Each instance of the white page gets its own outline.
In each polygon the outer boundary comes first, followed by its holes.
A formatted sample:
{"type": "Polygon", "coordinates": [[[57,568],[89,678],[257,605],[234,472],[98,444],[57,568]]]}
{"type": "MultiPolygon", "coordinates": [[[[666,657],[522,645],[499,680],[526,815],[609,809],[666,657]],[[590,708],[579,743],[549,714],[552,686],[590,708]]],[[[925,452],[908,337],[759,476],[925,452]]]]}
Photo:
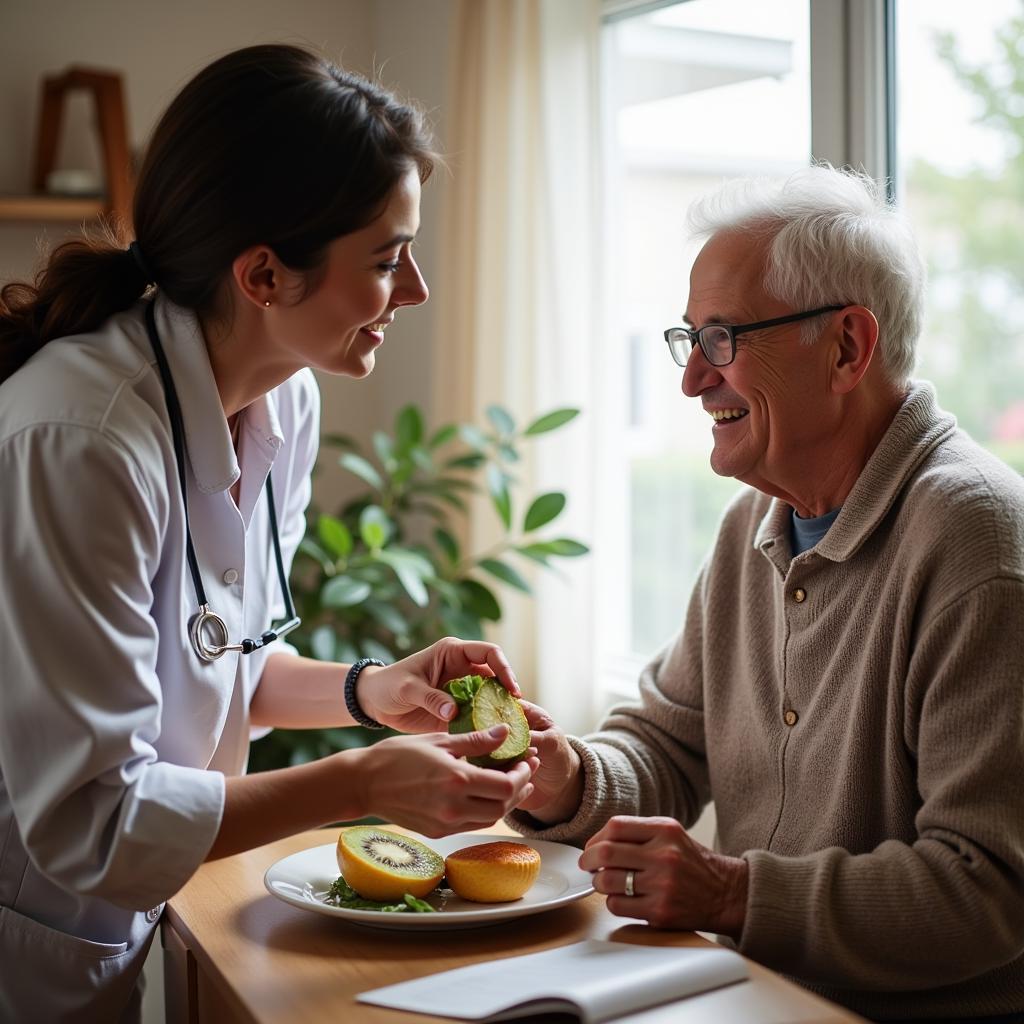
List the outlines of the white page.
{"type": "Polygon", "coordinates": [[[476,1021],[506,1019],[520,1012],[578,1008],[581,1019],[592,1024],[609,1020],[629,1012],[670,1001],[745,979],[749,975],[743,958],[729,950],[704,947],[654,947],[597,940],[588,940],[551,950],[460,968],[362,993],[357,1000],[391,1008],[476,1021]]]}

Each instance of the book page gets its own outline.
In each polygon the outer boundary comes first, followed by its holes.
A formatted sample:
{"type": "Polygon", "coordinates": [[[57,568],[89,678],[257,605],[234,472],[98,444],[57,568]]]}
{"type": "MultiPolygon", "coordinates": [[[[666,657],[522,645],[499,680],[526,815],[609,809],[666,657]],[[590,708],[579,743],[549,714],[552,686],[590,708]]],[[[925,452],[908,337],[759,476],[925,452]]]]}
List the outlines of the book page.
{"type": "Polygon", "coordinates": [[[358,996],[358,1001],[410,1011],[476,1021],[494,1021],[549,1009],[575,1012],[587,1024],[599,1024],[629,1012],[653,1006],[745,979],[748,974],[744,959],[730,950],[712,948],[654,947],[597,940],[588,940],[543,952],[478,964],[370,991],[358,996]]]}

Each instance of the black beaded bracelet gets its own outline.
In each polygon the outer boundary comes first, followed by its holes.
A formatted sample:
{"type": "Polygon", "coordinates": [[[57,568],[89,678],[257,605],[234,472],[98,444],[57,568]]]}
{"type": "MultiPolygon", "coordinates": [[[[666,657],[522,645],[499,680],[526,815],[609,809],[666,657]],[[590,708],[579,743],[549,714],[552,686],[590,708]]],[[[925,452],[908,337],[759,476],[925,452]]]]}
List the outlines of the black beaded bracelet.
{"type": "Polygon", "coordinates": [[[344,701],[348,711],[357,724],[369,729],[382,729],[387,728],[366,714],[360,706],[357,699],[355,691],[356,685],[359,675],[364,668],[370,665],[385,667],[385,662],[372,658],[363,658],[353,663],[347,674],[344,685],[344,701]]]}

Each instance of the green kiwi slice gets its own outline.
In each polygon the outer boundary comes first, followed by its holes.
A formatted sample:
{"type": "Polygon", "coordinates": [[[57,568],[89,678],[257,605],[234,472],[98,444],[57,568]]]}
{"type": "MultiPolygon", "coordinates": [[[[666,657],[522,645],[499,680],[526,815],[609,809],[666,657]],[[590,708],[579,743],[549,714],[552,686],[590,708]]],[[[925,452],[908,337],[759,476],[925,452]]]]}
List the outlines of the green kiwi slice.
{"type": "Polygon", "coordinates": [[[497,724],[509,725],[509,732],[503,743],[488,755],[468,757],[471,763],[484,767],[503,767],[521,758],[530,744],[530,728],[520,703],[497,681],[477,675],[471,675],[448,681],[443,688],[456,700],[460,712],[448,725],[450,735],[488,729],[497,724]]]}

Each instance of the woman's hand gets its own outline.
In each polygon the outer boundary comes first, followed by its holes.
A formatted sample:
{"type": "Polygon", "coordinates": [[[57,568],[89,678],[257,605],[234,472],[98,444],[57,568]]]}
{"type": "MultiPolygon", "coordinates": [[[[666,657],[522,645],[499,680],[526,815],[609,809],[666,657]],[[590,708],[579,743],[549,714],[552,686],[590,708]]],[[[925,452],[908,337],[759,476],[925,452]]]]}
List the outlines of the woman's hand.
{"type": "Polygon", "coordinates": [[[527,701],[520,701],[531,728],[531,746],[537,749],[539,766],[534,775],[532,793],[525,798],[519,806],[544,824],[553,824],[571,819],[578,811],[583,791],[583,769],[579,755],[571,746],[562,730],[557,726],[544,709],[527,701]]]}
{"type": "Polygon", "coordinates": [[[579,862],[581,868],[594,873],[594,889],[607,895],[607,909],[615,915],[644,920],[659,928],[713,931],[740,939],[746,914],[748,868],[745,860],[716,854],[691,838],[681,824],[673,818],[615,816],[588,841],[579,862]],[[627,874],[631,872],[633,896],[627,895],[627,874]]]}
{"type": "Polygon", "coordinates": [[[357,701],[364,712],[382,724],[403,732],[412,733],[445,731],[448,722],[457,715],[457,705],[451,697],[439,689],[448,680],[470,674],[496,677],[516,698],[521,695],[513,671],[499,646],[481,641],[465,641],[451,637],[442,639],[425,649],[387,667],[367,667],[360,673],[356,690],[357,701]]]}
{"type": "Polygon", "coordinates": [[[364,787],[366,812],[432,837],[485,827],[500,819],[532,792],[531,777],[538,764],[535,750],[507,771],[477,767],[460,758],[483,755],[497,748],[507,736],[508,727],[500,724],[485,732],[475,732],[458,735],[403,736],[389,738],[371,746],[339,755],[350,763],[356,758],[356,773],[364,787]]]}

